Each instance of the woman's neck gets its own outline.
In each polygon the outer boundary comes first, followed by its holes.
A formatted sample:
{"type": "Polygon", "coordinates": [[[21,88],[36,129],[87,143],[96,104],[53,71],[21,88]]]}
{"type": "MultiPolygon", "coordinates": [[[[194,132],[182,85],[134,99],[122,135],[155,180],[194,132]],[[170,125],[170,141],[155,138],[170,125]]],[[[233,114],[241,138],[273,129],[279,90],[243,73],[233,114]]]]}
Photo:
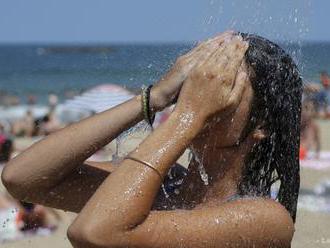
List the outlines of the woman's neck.
{"type": "Polygon", "coordinates": [[[247,149],[243,143],[242,146],[230,148],[226,148],[219,150],[205,149],[201,152],[194,151],[194,155],[189,167],[189,174],[184,186],[185,193],[184,193],[186,201],[190,202],[194,202],[198,205],[206,205],[211,206],[223,203],[238,192],[238,186],[241,179],[242,171],[243,166],[247,149]]]}

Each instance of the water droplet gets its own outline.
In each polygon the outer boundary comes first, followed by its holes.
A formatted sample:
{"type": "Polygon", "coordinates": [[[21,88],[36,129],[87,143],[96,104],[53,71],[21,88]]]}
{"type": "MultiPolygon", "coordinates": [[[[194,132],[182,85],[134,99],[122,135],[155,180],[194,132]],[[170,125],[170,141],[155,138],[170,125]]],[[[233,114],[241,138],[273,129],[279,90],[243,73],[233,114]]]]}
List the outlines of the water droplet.
{"type": "Polygon", "coordinates": [[[166,198],[169,198],[169,196],[165,188],[164,184],[163,183],[161,187],[166,198]]]}
{"type": "Polygon", "coordinates": [[[195,153],[195,159],[198,164],[198,169],[202,182],[203,180],[204,185],[209,185],[208,174],[206,172],[205,167],[204,167],[202,162],[198,157],[198,155],[197,157],[195,153]]]}

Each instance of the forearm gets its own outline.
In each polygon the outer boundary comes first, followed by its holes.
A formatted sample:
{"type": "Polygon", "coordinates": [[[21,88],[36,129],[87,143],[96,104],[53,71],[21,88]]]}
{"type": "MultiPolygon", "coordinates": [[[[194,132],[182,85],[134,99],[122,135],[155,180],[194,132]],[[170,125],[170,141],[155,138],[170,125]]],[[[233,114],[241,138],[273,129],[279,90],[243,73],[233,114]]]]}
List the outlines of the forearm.
{"type": "Polygon", "coordinates": [[[9,178],[13,177],[25,184],[33,185],[35,187],[50,187],[62,179],[94,153],[108,143],[122,132],[143,119],[141,108],[140,96],[137,96],[121,105],[71,125],[49,136],[38,142],[9,162],[5,169],[4,173],[9,178]]]}
{"type": "Polygon", "coordinates": [[[191,143],[194,138],[198,135],[204,124],[204,120],[202,118],[198,117],[192,112],[185,113],[180,111],[174,111],[164,125],[160,126],[158,131],[157,129],[153,135],[149,136],[139,147],[130,154],[131,156],[147,161],[151,164],[164,176],[167,174],[168,170],[177,160],[191,143]]]}
{"type": "MultiPolygon", "coordinates": [[[[156,195],[162,182],[157,173],[148,167],[132,160],[126,159],[115,172],[111,174],[99,188],[83,209],[73,225],[73,229],[78,228],[83,224],[96,230],[96,235],[104,235],[107,233],[117,234],[130,229],[142,223],[149,214],[156,195]]],[[[171,166],[188,146],[200,131],[204,122],[197,121],[190,115],[192,121],[187,121],[187,114],[181,114],[173,113],[168,120],[150,135],[131,155],[139,159],[151,163],[164,177],[171,166]]]]}

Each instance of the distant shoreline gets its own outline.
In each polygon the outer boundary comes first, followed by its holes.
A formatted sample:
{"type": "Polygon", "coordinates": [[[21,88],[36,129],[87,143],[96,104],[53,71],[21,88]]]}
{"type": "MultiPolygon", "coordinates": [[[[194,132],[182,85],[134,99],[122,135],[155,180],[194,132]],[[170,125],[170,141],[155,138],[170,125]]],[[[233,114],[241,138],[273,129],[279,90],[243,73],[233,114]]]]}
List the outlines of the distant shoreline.
{"type": "MultiPolygon", "coordinates": [[[[19,97],[21,103],[27,103],[27,98],[32,95],[36,97],[38,103],[43,104],[47,103],[47,94],[56,93],[62,100],[67,99],[66,95],[75,95],[100,84],[109,83],[117,84],[138,93],[142,85],[154,84],[167,72],[178,56],[190,50],[195,42],[173,42],[145,43],[141,42],[133,43],[114,43],[52,43],[34,44],[30,43],[0,44],[0,96],[9,95],[19,97]]],[[[330,62],[328,54],[330,54],[330,42],[315,41],[307,41],[299,43],[285,43],[279,44],[294,57],[298,64],[305,82],[318,82],[320,70],[330,71],[330,62]]]]}

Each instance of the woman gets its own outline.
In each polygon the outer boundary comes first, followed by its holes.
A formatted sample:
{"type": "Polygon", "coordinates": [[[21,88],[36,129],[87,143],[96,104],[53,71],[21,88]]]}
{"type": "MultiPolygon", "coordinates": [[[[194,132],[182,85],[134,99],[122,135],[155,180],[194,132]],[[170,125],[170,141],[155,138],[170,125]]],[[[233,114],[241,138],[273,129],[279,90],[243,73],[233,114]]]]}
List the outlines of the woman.
{"type": "Polygon", "coordinates": [[[316,115],[316,111],[315,104],[310,99],[306,99],[302,101],[301,123],[300,144],[300,159],[304,159],[307,157],[307,153],[314,150],[314,157],[319,160],[320,156],[321,147],[320,138],[320,129],[315,119],[316,115]]]}
{"type": "Polygon", "coordinates": [[[151,91],[151,106],[156,112],[171,104],[179,95],[175,109],[168,119],[150,135],[115,169],[110,163],[83,162],[92,154],[127,129],[143,119],[140,96],[102,113],[65,128],[34,145],[11,161],[5,169],[2,179],[10,192],[17,198],[80,213],[68,230],[68,235],[73,247],[289,247],[293,235],[299,182],[299,163],[298,159],[301,81],[293,61],[276,45],[260,37],[228,32],[201,44],[179,59],[172,69],[151,91]],[[185,149],[190,146],[194,154],[186,176],[177,192],[169,198],[156,196],[166,174],[185,149]],[[277,201],[270,199],[271,187],[279,179],[281,183],[277,201]],[[204,183],[199,176],[198,167],[202,164],[208,176],[208,182],[204,183]]]}

